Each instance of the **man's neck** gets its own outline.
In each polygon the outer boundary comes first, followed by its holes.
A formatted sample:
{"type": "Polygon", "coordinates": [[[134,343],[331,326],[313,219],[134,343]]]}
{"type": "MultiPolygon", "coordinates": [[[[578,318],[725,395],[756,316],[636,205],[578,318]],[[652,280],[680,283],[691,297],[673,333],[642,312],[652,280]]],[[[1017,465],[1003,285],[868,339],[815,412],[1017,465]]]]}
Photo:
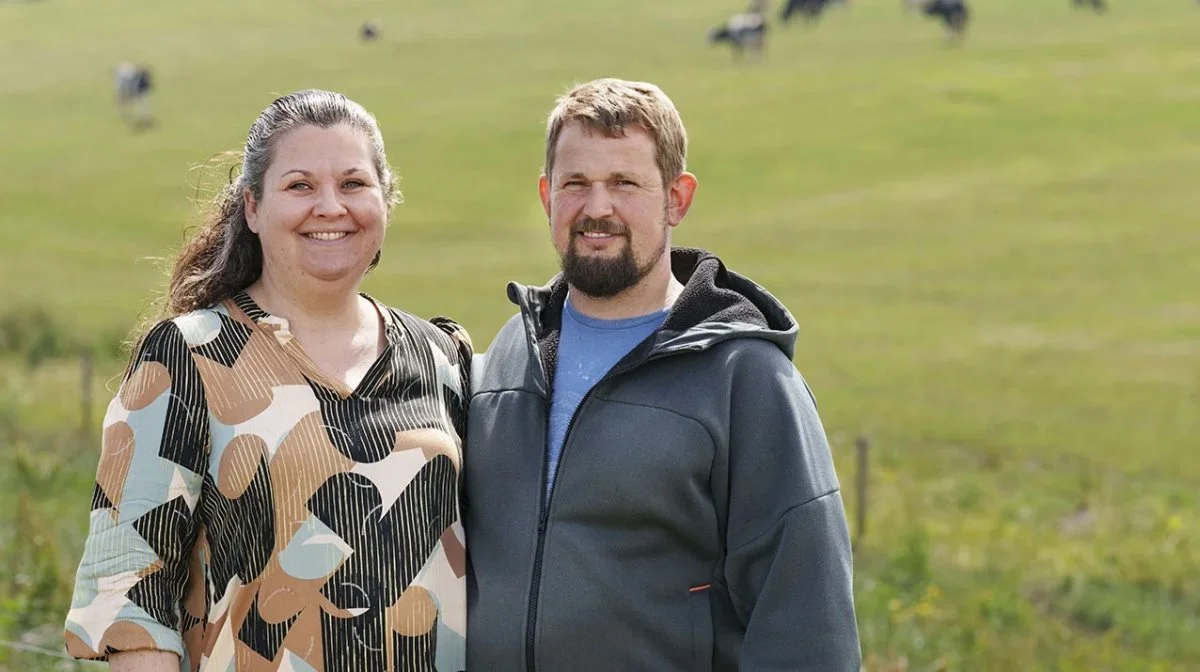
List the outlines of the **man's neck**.
{"type": "Polygon", "coordinates": [[[590,296],[570,286],[570,299],[572,307],[579,313],[595,319],[612,320],[632,318],[657,312],[671,307],[683,290],[683,286],[670,271],[669,260],[655,269],[638,283],[615,296],[607,298],[599,298],[590,296]]]}

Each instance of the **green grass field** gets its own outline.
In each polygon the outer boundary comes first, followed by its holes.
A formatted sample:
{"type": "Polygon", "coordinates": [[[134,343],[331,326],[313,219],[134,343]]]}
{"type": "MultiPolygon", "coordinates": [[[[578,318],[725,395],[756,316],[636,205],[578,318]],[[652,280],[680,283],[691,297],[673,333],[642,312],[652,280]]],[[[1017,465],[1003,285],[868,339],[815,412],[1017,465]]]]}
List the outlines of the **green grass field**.
{"type": "MultiPolygon", "coordinates": [[[[978,0],[967,44],[949,47],[938,26],[890,0],[858,0],[831,10],[817,27],[773,25],[765,60],[744,66],[704,41],[705,31],[745,4],[715,0],[585,3],[556,0],[358,0],[242,1],[45,0],[0,3],[0,313],[12,321],[46,309],[62,342],[106,347],[126,333],[163,281],[156,259],[170,255],[195,217],[194,196],[225,168],[196,169],[221,151],[238,148],[253,117],[276,95],[309,86],[343,90],[378,115],[407,201],[396,211],[382,263],[365,287],[384,301],[422,315],[448,314],[465,323],[482,349],[510,312],[504,281],[541,282],[557,269],[535,190],[545,113],[572,82],[614,75],[658,82],[678,104],[691,135],[690,167],[702,185],[675,243],[707,247],[784,299],[802,325],[796,362],[816,391],[852,514],[856,513],[854,439],[872,439],[868,528],[856,552],[859,619],[869,670],[1200,670],[1200,219],[1200,41],[1200,9],[1193,0],[1117,0],[1103,17],[1071,9],[1068,0],[978,0]],[[147,61],[156,69],[158,130],[136,136],[125,131],[112,104],[112,68],[123,59],[147,61]],[[355,32],[367,17],[382,22],[382,40],[363,45],[355,32]]],[[[78,414],[77,365],[67,358],[29,369],[14,352],[0,359],[0,563],[0,639],[15,639],[44,621],[52,649],[82,540],[97,446],[69,438],[78,414]]],[[[54,669],[49,659],[0,648],[0,670],[54,669]]],[[[101,359],[100,377],[118,374],[120,361],[101,359]]]]}

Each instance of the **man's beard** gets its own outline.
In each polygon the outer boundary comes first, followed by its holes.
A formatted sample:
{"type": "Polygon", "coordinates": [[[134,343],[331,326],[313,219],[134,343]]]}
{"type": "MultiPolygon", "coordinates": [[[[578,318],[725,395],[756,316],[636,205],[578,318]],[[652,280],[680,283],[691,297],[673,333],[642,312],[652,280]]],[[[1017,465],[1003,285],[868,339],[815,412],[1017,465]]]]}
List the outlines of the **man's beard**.
{"type": "MultiPolygon", "coordinates": [[[[573,289],[591,297],[603,299],[611,298],[634,286],[648,274],[661,254],[662,249],[643,267],[639,267],[632,251],[632,244],[627,228],[607,219],[597,220],[586,217],[572,225],[566,252],[560,260],[564,277],[573,289]],[[585,232],[595,232],[619,235],[626,240],[615,258],[579,254],[575,243],[577,235],[585,232]]],[[[666,247],[666,239],[664,235],[662,247],[666,247]]]]}

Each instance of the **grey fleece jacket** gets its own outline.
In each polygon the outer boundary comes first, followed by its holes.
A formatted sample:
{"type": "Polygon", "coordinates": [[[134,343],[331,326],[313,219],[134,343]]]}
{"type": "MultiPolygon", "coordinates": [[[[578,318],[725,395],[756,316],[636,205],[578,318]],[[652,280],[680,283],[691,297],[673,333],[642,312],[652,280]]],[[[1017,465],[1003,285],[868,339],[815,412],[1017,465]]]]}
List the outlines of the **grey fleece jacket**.
{"type": "Polygon", "coordinates": [[[662,327],[630,352],[583,399],[568,430],[553,491],[545,496],[546,432],[565,283],[559,277],[542,289],[510,284],[508,294],[521,311],[501,329],[488,352],[470,404],[465,471],[464,519],[468,550],[467,664],[469,672],[756,671],[858,672],[860,651],[852,597],[852,562],[845,515],[827,441],[810,392],[791,361],[797,328],[789,312],[770,294],[702,250],[672,250],[673,272],[686,286],[662,327]]]}

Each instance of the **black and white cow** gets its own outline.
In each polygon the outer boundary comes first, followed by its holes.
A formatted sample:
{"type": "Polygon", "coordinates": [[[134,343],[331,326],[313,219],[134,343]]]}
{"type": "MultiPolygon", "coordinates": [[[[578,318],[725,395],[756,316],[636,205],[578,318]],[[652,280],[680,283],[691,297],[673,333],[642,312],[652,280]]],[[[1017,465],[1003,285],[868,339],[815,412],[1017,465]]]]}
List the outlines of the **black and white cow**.
{"type": "Polygon", "coordinates": [[[1072,0],[1072,5],[1077,8],[1089,8],[1097,13],[1101,13],[1105,12],[1107,8],[1107,4],[1105,0],[1072,0]]]}
{"type": "Polygon", "coordinates": [[[154,125],[154,119],[150,109],[149,97],[154,87],[152,73],[147,66],[125,62],[118,65],[115,72],[115,91],[118,108],[125,122],[136,130],[154,125]]]}
{"type": "Polygon", "coordinates": [[[765,45],[766,23],[762,14],[755,12],[734,15],[725,24],[712,28],[708,34],[708,43],[715,44],[726,42],[730,44],[735,58],[740,58],[744,52],[749,52],[756,56],[760,56],[765,45]]]}
{"type": "Polygon", "coordinates": [[[785,23],[789,21],[795,14],[809,22],[816,21],[829,6],[842,0],[786,0],[784,5],[780,13],[780,20],[785,23]]]}
{"type": "Polygon", "coordinates": [[[961,39],[965,34],[970,18],[970,12],[965,0],[916,0],[915,4],[925,16],[934,18],[941,22],[952,39],[961,39]]]}

